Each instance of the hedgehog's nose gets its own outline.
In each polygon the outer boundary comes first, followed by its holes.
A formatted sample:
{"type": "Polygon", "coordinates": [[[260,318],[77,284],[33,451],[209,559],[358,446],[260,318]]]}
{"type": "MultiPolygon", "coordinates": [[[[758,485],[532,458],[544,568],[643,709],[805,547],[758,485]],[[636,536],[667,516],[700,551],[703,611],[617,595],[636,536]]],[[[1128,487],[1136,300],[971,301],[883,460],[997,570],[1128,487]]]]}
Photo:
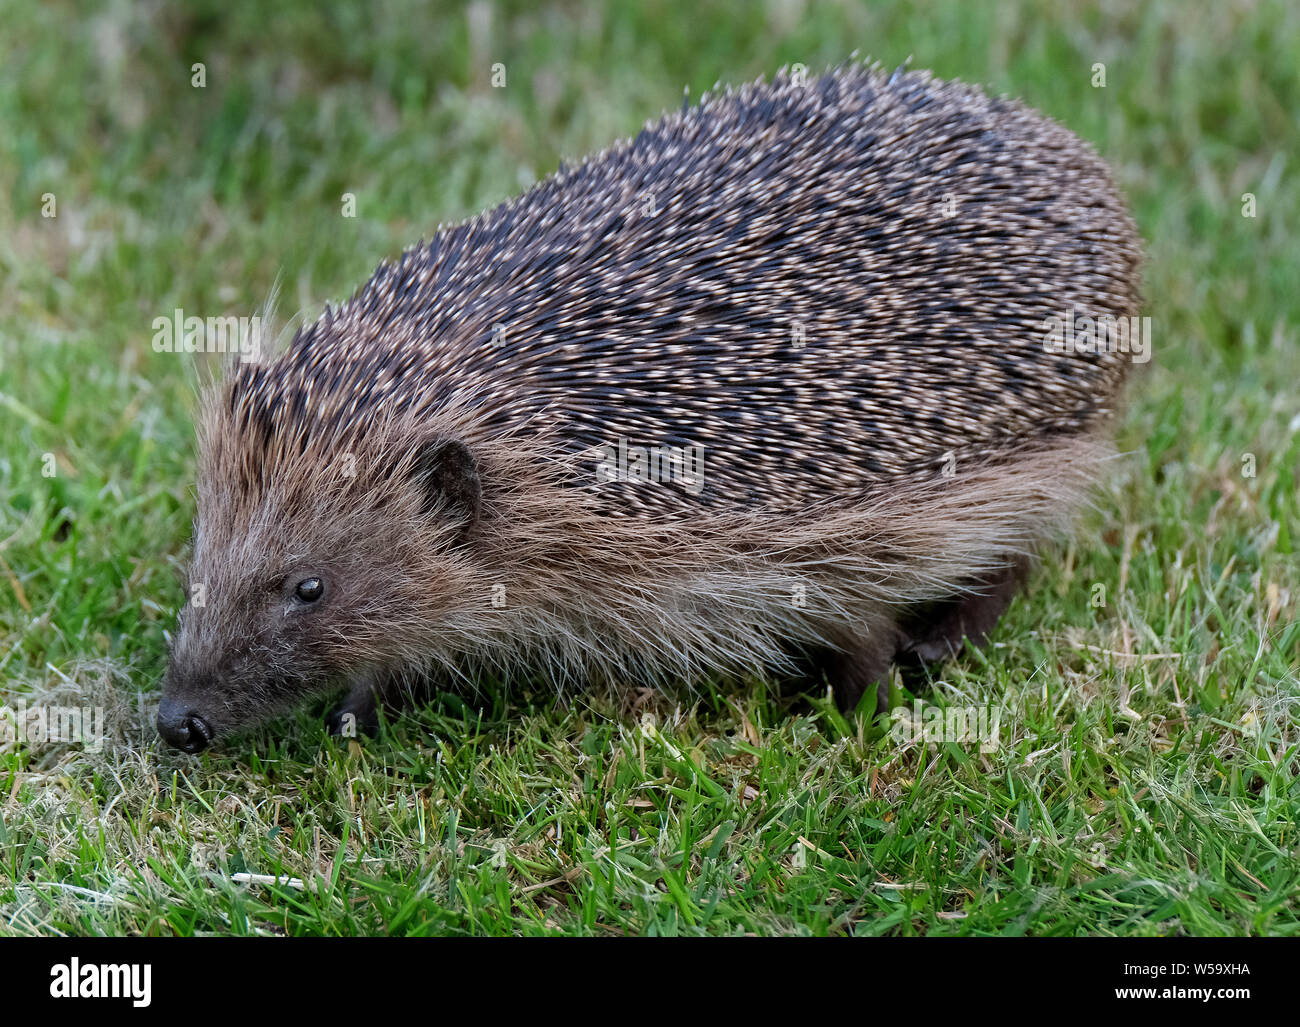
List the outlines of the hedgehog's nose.
{"type": "Polygon", "coordinates": [[[207,746],[212,736],[212,731],[203,719],[193,710],[169,697],[164,696],[160,703],[156,723],[160,734],[167,743],[188,753],[197,753],[207,746]]]}

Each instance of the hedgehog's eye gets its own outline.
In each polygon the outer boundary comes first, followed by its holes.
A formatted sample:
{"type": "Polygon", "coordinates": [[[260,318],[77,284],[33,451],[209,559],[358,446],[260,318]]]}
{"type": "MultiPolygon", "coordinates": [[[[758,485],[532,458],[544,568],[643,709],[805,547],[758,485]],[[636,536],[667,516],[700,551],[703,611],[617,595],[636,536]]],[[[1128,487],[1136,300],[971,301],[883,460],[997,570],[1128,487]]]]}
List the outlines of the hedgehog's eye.
{"type": "Polygon", "coordinates": [[[299,582],[296,587],[295,592],[297,598],[306,603],[311,603],[316,601],[322,596],[324,589],[323,583],[320,578],[312,577],[299,582]]]}

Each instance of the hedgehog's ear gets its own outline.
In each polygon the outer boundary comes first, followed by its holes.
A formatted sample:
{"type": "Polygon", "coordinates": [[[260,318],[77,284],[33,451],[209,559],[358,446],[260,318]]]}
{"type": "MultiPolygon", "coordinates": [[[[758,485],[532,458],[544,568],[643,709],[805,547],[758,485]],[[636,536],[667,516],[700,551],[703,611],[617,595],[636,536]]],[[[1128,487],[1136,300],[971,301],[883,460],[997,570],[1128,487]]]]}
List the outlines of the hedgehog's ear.
{"type": "Polygon", "coordinates": [[[478,519],[482,491],[477,462],[467,446],[458,440],[439,438],[422,443],[413,464],[412,476],[423,494],[423,509],[428,515],[441,510],[442,515],[460,523],[466,533],[478,519]]]}

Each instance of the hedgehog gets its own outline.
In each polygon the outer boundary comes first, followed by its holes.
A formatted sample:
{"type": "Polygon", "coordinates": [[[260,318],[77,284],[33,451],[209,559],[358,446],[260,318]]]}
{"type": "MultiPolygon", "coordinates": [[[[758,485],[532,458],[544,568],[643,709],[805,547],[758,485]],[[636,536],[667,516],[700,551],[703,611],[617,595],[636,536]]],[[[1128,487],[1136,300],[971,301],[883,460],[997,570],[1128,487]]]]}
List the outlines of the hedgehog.
{"type": "Polygon", "coordinates": [[[310,698],[348,690],[328,722],[337,731],[373,730],[379,709],[400,710],[415,683],[542,680],[560,690],[603,681],[618,688],[793,673],[852,712],[884,710],[893,667],[944,660],[986,639],[1044,545],[1068,530],[1107,462],[1130,355],[1121,345],[1053,345],[1050,327],[1069,317],[1133,319],[1139,306],[1140,239],[1105,164],[1087,144],[1043,114],[961,82],[853,61],[814,78],[785,71],[739,88],[717,88],[623,141],[383,264],[360,290],[273,351],[233,365],[206,389],[199,414],[197,503],[186,597],[173,634],[157,724],[165,742],[192,753],[310,698]]]}

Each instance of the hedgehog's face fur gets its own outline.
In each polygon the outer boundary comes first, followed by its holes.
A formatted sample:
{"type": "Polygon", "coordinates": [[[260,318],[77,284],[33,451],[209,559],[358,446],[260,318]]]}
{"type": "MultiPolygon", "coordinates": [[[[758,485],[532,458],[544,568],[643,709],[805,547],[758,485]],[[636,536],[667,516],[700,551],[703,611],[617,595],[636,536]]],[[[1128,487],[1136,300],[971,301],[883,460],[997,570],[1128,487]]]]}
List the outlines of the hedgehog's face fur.
{"type": "Polygon", "coordinates": [[[442,610],[451,609],[472,574],[464,541],[478,514],[479,490],[476,465],[463,444],[435,439],[412,454],[385,456],[366,446],[367,469],[349,458],[298,463],[297,474],[282,466],[279,474],[233,477],[220,446],[204,448],[205,463],[222,463],[221,475],[200,474],[199,505],[187,591],[189,599],[178,620],[157,721],[167,743],[194,753],[218,738],[254,725],[305,697],[324,693],[382,667],[405,648],[425,648],[442,610]]]}

